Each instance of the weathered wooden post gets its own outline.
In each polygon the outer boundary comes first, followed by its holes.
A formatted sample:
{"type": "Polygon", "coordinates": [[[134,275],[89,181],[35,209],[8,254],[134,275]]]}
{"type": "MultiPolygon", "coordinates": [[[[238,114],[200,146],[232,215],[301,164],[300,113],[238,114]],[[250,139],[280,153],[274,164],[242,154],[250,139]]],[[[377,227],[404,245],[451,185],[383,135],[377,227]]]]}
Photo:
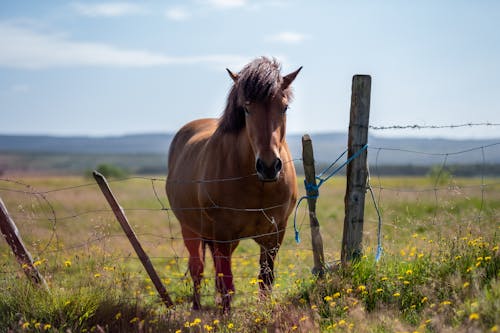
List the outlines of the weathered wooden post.
{"type": "Polygon", "coordinates": [[[312,270],[313,274],[321,276],[324,274],[325,266],[322,237],[320,233],[320,226],[316,214],[316,203],[319,192],[317,186],[313,152],[312,141],[309,135],[307,134],[302,137],[302,155],[305,178],[307,200],[308,204],[311,234],[314,262],[314,266],[312,270]]]}
{"type": "Polygon", "coordinates": [[[122,209],[115,198],[104,176],[96,171],[94,171],[93,175],[100,188],[113,211],[117,219],[137,254],[140,260],[152,281],[159,294],[161,299],[165,305],[169,308],[174,305],[154,268],[148,256],[145,252],[130,225],[122,209]]]}
{"type": "Polygon", "coordinates": [[[42,285],[47,291],[49,290],[48,285],[35,266],[31,255],[25,246],[16,226],[1,198],[0,199],[0,230],[3,236],[12,250],[18,262],[21,266],[25,273],[31,281],[38,285],[42,285]]]}
{"type": "MultiPolygon", "coordinates": [[[[345,196],[345,215],[341,255],[341,260],[344,265],[351,260],[360,258],[362,253],[362,239],[364,216],[364,209],[367,175],[367,150],[363,150],[357,158],[353,159],[347,167],[347,184],[345,196]]],[[[352,89],[349,130],[348,139],[348,158],[354,155],[367,144],[368,136],[371,84],[371,77],[368,75],[354,75],[352,83],[352,89]]]]}

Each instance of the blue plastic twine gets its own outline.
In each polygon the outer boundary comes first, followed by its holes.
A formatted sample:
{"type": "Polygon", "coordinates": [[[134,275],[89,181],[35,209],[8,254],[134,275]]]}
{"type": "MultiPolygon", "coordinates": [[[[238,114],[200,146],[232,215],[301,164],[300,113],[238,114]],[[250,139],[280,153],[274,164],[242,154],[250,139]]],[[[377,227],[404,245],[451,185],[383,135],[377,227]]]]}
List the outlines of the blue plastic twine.
{"type": "Polygon", "coordinates": [[[355,153],[342,164],[331,172],[327,177],[323,178],[321,177],[330,169],[344,156],[347,151],[346,150],[332,163],[326,168],[317,176],[315,178],[319,181],[317,185],[309,183],[305,180],[304,181],[306,192],[317,191],[318,194],[310,196],[306,195],[301,197],[298,201],[295,208],[294,217],[294,227],[295,237],[296,243],[300,243],[300,237],[296,222],[297,212],[299,206],[304,199],[313,199],[319,197],[319,190],[320,186],[336,174],[344,167],[361,154],[365,150],[368,148],[368,144],[366,144],[355,153]]]}

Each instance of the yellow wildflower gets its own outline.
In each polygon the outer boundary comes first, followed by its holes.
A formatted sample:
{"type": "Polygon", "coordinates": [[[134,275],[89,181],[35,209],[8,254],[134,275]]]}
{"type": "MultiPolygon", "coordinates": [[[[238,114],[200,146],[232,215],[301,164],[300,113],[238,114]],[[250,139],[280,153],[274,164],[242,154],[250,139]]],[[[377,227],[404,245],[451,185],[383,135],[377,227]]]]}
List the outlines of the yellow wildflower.
{"type": "Polygon", "coordinates": [[[204,327],[204,329],[208,332],[212,331],[213,329],[213,327],[207,324],[205,324],[204,327]]]}
{"type": "Polygon", "coordinates": [[[346,325],[347,324],[345,320],[341,319],[343,320],[341,320],[338,322],[338,326],[342,327],[346,325]]]}
{"type": "Polygon", "coordinates": [[[405,272],[407,276],[408,275],[412,275],[413,273],[414,272],[410,269],[409,269],[405,272]]]}
{"type": "Polygon", "coordinates": [[[24,329],[25,329],[29,328],[30,324],[29,322],[25,322],[20,326],[24,329]]]}
{"type": "Polygon", "coordinates": [[[213,322],[214,325],[218,325],[220,321],[217,319],[216,318],[213,322]]]}
{"type": "Polygon", "coordinates": [[[64,262],[64,266],[67,267],[71,267],[72,263],[70,260],[65,260],[64,262]]]}
{"type": "Polygon", "coordinates": [[[48,330],[52,327],[51,324],[45,324],[43,327],[44,330],[48,330]]]}
{"type": "Polygon", "coordinates": [[[464,284],[463,282],[463,287],[464,289],[468,287],[469,287],[470,283],[469,282],[465,282],[464,284]]]}
{"type": "Polygon", "coordinates": [[[35,329],[36,328],[37,329],[41,328],[41,323],[37,322],[34,324],[35,329]]]}
{"type": "Polygon", "coordinates": [[[333,300],[333,297],[329,296],[325,296],[324,299],[326,302],[329,302],[333,300]]]}
{"type": "Polygon", "coordinates": [[[227,326],[228,329],[233,329],[234,328],[234,324],[232,323],[228,323],[227,326]]]}
{"type": "Polygon", "coordinates": [[[395,297],[400,297],[401,296],[399,292],[397,292],[392,295],[395,297]]]}
{"type": "Polygon", "coordinates": [[[377,290],[376,288],[376,293],[384,292],[383,291],[383,289],[382,288],[378,288],[377,290]]]}
{"type": "Polygon", "coordinates": [[[498,332],[498,327],[499,326],[495,325],[490,329],[490,332],[498,332]]]}
{"type": "Polygon", "coordinates": [[[341,296],[340,292],[337,292],[331,296],[334,298],[335,300],[335,298],[339,298],[341,296]]]}
{"type": "Polygon", "coordinates": [[[359,285],[357,289],[362,292],[366,290],[366,286],[364,285],[359,285]]]}
{"type": "Polygon", "coordinates": [[[446,300],[446,301],[441,302],[440,304],[443,306],[451,305],[452,304],[451,301],[446,300]]]}
{"type": "Polygon", "coordinates": [[[478,320],[480,317],[478,313],[471,313],[469,317],[470,322],[471,321],[476,320],[478,320]]]}

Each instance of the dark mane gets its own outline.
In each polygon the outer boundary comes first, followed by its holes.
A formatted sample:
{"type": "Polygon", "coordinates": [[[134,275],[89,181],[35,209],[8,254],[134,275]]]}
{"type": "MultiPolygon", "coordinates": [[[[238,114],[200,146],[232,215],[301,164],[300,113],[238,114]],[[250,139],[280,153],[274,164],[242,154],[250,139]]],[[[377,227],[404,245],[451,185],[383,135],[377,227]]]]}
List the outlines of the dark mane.
{"type": "Polygon", "coordinates": [[[284,91],[281,88],[283,79],[280,73],[281,67],[279,63],[276,59],[269,59],[265,57],[261,57],[254,60],[248,64],[239,72],[237,81],[232,87],[228,96],[225,110],[219,121],[219,125],[218,130],[226,133],[230,132],[234,133],[239,131],[245,127],[245,116],[243,106],[243,102],[266,102],[281,93],[290,99],[292,94],[289,88],[284,91]]]}

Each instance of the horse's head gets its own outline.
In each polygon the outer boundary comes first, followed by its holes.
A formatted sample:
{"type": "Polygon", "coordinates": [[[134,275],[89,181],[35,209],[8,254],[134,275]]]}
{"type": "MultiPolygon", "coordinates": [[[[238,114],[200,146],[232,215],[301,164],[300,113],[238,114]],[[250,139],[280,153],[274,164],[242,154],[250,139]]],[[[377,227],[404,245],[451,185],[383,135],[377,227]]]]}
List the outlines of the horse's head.
{"type": "Polygon", "coordinates": [[[233,90],[236,94],[234,98],[234,112],[238,113],[236,117],[242,121],[255,157],[255,168],[260,181],[277,181],[283,166],[283,162],[280,157],[280,153],[285,140],[286,122],[286,112],[292,97],[290,85],[294,80],[302,67],[286,76],[280,76],[280,66],[276,61],[265,58],[259,58],[245,67],[240,73],[235,74],[228,70],[228,72],[235,83],[233,90]]]}

